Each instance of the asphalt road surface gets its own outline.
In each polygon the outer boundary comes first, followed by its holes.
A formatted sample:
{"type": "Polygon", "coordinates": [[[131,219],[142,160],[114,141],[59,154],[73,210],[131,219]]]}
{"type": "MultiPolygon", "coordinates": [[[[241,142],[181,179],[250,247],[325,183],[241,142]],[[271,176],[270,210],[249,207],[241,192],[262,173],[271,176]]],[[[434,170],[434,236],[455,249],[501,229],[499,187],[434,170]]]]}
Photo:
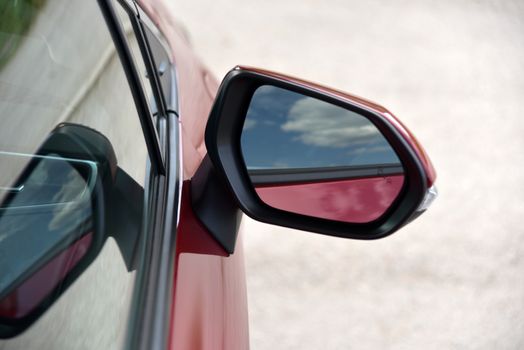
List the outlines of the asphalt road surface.
{"type": "Polygon", "coordinates": [[[524,1],[384,1],[312,0],[268,1],[178,0],[177,5],[179,18],[188,29],[195,49],[219,79],[236,64],[253,65],[284,72],[328,85],[377,101],[391,110],[412,129],[432,157],[438,172],[439,198],[425,215],[393,236],[379,241],[365,242],[332,238],[259,224],[249,219],[244,220],[249,295],[251,344],[254,349],[524,349],[524,122],[522,115],[524,108],[524,1]]]}

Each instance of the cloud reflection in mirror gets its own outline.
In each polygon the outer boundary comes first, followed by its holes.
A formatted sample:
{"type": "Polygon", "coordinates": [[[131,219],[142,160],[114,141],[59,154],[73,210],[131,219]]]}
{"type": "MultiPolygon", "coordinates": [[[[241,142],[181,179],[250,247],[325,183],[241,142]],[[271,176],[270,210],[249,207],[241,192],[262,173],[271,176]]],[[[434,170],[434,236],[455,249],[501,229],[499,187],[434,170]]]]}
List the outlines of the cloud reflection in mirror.
{"type": "Polygon", "coordinates": [[[356,113],[320,100],[276,87],[267,85],[258,88],[254,94],[245,121],[241,141],[241,146],[248,169],[295,168],[300,168],[401,163],[383,136],[369,120],[356,113]]]}

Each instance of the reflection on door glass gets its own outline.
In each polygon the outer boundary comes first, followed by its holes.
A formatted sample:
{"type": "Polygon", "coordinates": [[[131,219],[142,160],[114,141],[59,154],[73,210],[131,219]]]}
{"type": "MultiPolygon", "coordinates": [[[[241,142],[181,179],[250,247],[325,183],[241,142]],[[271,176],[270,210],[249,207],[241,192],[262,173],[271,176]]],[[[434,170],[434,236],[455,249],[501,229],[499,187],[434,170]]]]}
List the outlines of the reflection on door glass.
{"type": "Polygon", "coordinates": [[[314,98],[276,87],[266,85],[257,89],[253,96],[243,128],[241,143],[244,158],[249,169],[309,168],[401,163],[384,137],[368,119],[356,113],[314,98]]]}
{"type": "MultiPolygon", "coordinates": [[[[57,281],[61,282],[65,272],[79,260],[77,272],[83,271],[67,291],[51,304],[46,304],[43,315],[29,330],[6,342],[2,339],[0,347],[21,349],[37,347],[41,349],[74,349],[81,343],[83,348],[104,349],[121,348],[125,339],[127,319],[131,305],[131,297],[135,284],[135,273],[129,272],[127,261],[119,249],[114,227],[106,227],[104,233],[107,240],[102,241],[93,226],[92,215],[100,205],[93,207],[85,185],[89,182],[82,171],[87,167],[68,158],[86,159],[83,148],[68,149],[67,160],[51,160],[56,154],[38,162],[39,150],[54,130],[63,123],[89,127],[104,135],[113,146],[118,165],[115,182],[125,172],[142,190],[146,180],[148,153],[133,97],[117,52],[103,16],[96,1],[72,0],[7,0],[0,3],[0,153],[0,203],[0,338],[3,333],[6,314],[18,310],[15,316],[27,315],[37,304],[52,291],[55,296],[64,291],[38,273],[51,269],[57,281]],[[32,162],[35,170],[28,177],[22,176],[32,162]],[[60,337],[35,337],[39,334],[62,334],[60,337]],[[17,307],[28,300],[23,309],[17,307]],[[15,158],[6,154],[19,154],[15,158]]],[[[128,202],[128,190],[112,209],[112,218],[128,202]]],[[[140,208],[145,198],[137,194],[131,202],[140,208]]],[[[134,213],[135,221],[142,221],[142,211],[134,213]]],[[[145,82],[145,69],[138,68],[145,82]]],[[[134,55],[138,65],[143,57],[134,55]]],[[[128,36],[132,35],[131,28],[126,26],[128,36]]],[[[135,261],[141,261],[138,254],[135,261]]]]}
{"type": "Polygon", "coordinates": [[[7,62],[17,49],[23,37],[22,35],[27,31],[35,19],[41,8],[44,4],[46,0],[18,0],[16,1],[3,1],[0,5],[0,69],[7,62]]]}
{"type": "Polygon", "coordinates": [[[117,1],[114,1],[115,12],[120,22],[121,27],[124,32],[124,37],[128,46],[136,68],[137,68],[138,77],[141,83],[143,89],[148,100],[147,102],[153,103],[150,107],[153,113],[157,112],[157,108],[156,103],[153,97],[152,85],[153,83],[148,74],[138,42],[137,37],[132,25],[130,18],[122,6],[119,5],[117,1]]]}
{"type": "Polygon", "coordinates": [[[54,155],[38,156],[0,152],[0,158],[4,165],[24,159],[28,161],[27,167],[15,183],[8,187],[1,187],[0,192],[3,198],[0,204],[0,272],[0,300],[18,283],[26,278],[59,252],[93,229],[92,216],[91,191],[96,174],[96,165],[91,161],[66,159],[54,155]]]}

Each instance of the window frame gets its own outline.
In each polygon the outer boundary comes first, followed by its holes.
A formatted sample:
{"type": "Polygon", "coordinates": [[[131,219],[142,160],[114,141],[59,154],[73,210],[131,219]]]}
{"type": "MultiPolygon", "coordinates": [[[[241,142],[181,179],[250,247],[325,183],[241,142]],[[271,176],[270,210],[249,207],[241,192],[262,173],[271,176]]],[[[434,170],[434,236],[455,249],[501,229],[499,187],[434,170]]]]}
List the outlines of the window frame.
{"type": "MultiPolygon", "coordinates": [[[[127,327],[127,334],[125,344],[125,349],[165,349],[169,343],[171,313],[173,298],[176,228],[178,224],[182,183],[182,161],[180,157],[180,128],[178,120],[178,94],[176,80],[176,68],[171,61],[167,70],[169,77],[169,96],[164,93],[155,61],[153,51],[145,33],[145,24],[141,17],[147,18],[133,0],[133,7],[128,0],[97,0],[110,32],[133,95],[150,155],[151,162],[148,167],[145,190],[146,198],[143,229],[139,244],[139,259],[127,327]],[[157,108],[155,112],[147,110],[147,100],[139,78],[137,70],[118,18],[112,4],[116,2],[122,6],[130,18],[150,80],[157,108]]],[[[165,56],[170,57],[163,40],[150,31],[163,47],[165,56]]]]}
{"type": "MultiPolygon", "coordinates": [[[[161,145],[160,136],[154,122],[152,110],[151,112],[133,57],[125,39],[125,35],[110,0],[98,0],[99,5],[109,30],[127,79],[135,104],[140,120],[153,169],[160,174],[165,175],[165,160],[161,145]]],[[[132,23],[134,22],[135,15],[130,15],[130,10],[127,4],[119,1],[120,4],[128,14],[132,23]]],[[[138,41],[143,41],[143,37],[141,32],[136,32],[134,23],[132,26],[138,41]]],[[[143,59],[149,74],[150,70],[147,57],[142,51],[143,59]]],[[[152,84],[153,91],[156,87],[152,84]]]]}

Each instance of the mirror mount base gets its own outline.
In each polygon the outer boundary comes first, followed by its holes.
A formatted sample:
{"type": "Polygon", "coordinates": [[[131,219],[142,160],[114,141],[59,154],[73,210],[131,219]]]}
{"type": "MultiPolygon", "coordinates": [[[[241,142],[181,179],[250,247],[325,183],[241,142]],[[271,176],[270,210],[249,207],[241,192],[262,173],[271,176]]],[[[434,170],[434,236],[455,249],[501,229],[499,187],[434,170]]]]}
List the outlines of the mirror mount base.
{"type": "Polygon", "coordinates": [[[191,181],[191,197],[193,209],[196,215],[203,225],[229,254],[233,254],[235,246],[242,213],[233,196],[228,189],[226,184],[220,179],[207,154],[191,181]]]}

